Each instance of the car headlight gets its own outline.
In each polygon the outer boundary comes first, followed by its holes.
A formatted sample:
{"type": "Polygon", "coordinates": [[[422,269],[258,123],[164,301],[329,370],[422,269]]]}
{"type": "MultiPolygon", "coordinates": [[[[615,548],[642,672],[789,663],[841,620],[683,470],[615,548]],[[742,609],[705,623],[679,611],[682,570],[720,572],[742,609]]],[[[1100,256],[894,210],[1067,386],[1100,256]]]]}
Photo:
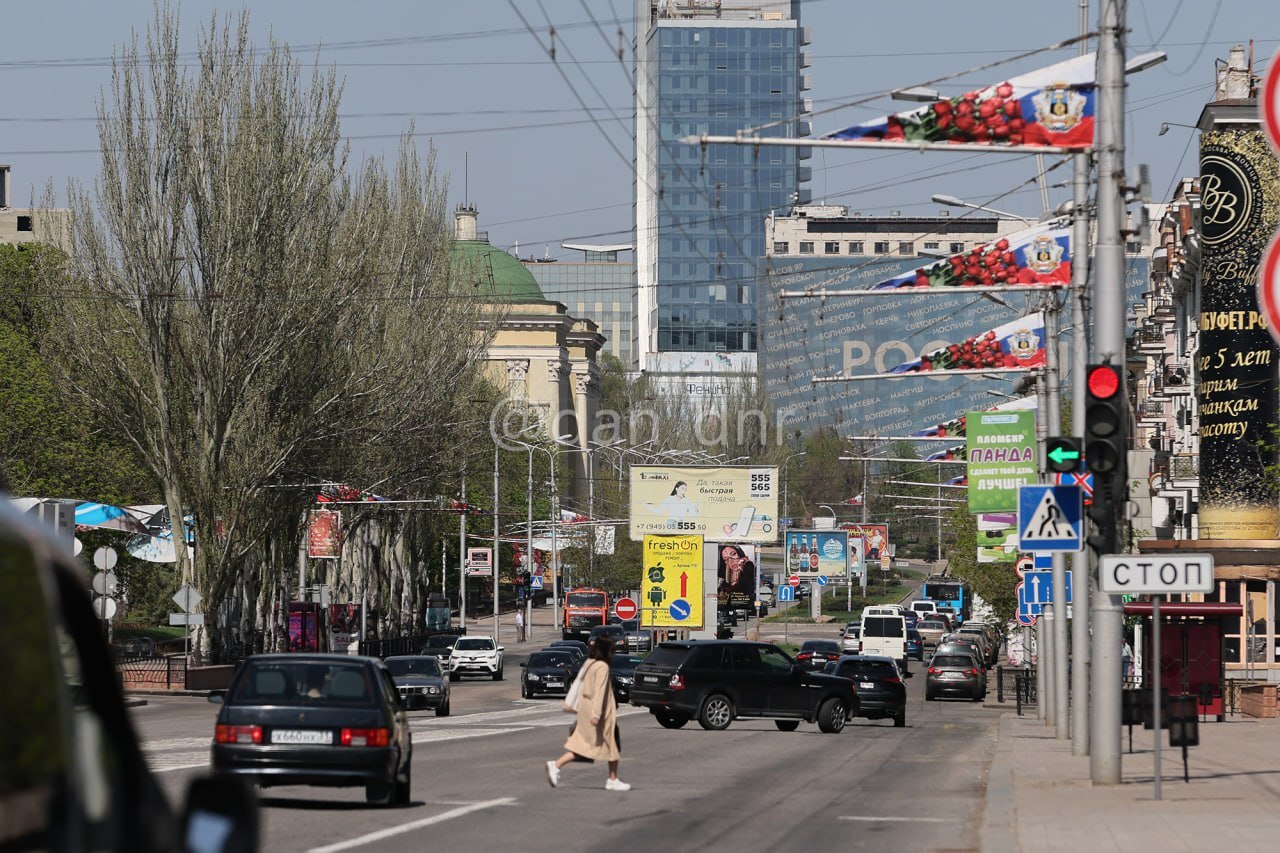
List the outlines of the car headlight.
{"type": "Polygon", "coordinates": [[[429,686],[424,688],[424,693],[433,694],[437,694],[440,692],[440,688],[435,686],[429,686]]]}
{"type": "Polygon", "coordinates": [[[527,681],[540,681],[541,677],[534,673],[527,673],[527,681]]]}
{"type": "Polygon", "coordinates": [[[618,679],[620,683],[629,685],[634,683],[634,677],[622,677],[618,679]]]}

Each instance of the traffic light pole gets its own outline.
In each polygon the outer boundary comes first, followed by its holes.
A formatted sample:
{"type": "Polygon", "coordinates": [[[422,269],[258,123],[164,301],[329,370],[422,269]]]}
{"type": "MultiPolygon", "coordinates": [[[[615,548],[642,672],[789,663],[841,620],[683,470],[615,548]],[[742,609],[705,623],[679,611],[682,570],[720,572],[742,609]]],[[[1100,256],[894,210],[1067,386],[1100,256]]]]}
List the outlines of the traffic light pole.
{"type": "MultiPolygon", "coordinates": [[[[1118,369],[1120,401],[1128,401],[1125,378],[1124,217],[1123,187],[1124,171],[1124,128],[1125,0],[1111,0],[1100,4],[1097,117],[1098,162],[1095,297],[1093,303],[1094,361],[1114,364],[1118,369]]],[[[1092,684],[1090,770],[1093,784],[1121,784],[1121,653],[1123,645],[1123,609],[1120,597],[1099,592],[1092,600],[1092,684]]],[[[1121,501],[1109,501],[1117,530],[1124,521],[1127,494],[1125,457],[1121,453],[1118,469],[1105,485],[1095,472],[1095,502],[1105,488],[1121,501]]],[[[1108,547],[1118,549],[1118,536],[1112,535],[1108,547]]],[[[1128,426],[1122,420],[1119,426],[1122,438],[1128,426]]]]}
{"type": "MultiPolygon", "coordinates": [[[[1072,284],[1069,292],[1072,328],[1072,435],[1084,437],[1086,428],[1085,416],[1086,374],[1088,358],[1085,299],[1089,271],[1087,263],[1090,234],[1089,219],[1087,213],[1090,164],[1090,155],[1086,153],[1073,154],[1073,246],[1078,247],[1072,271],[1072,284]]],[[[1089,618],[1090,588],[1092,575],[1089,568],[1089,552],[1087,548],[1072,555],[1073,583],[1072,621],[1071,714],[1072,752],[1078,756],[1089,755],[1089,645],[1090,639],[1089,618]]]]}
{"type": "MultiPolygon", "coordinates": [[[[1062,552],[1054,552],[1052,558],[1052,589],[1055,617],[1050,624],[1052,632],[1051,642],[1052,658],[1050,697],[1053,702],[1051,720],[1057,739],[1065,740],[1069,737],[1068,648],[1067,638],[1065,556],[1062,552]]],[[[1051,292],[1046,295],[1049,301],[1045,311],[1046,359],[1045,365],[1046,403],[1046,435],[1056,435],[1062,432],[1058,337],[1059,319],[1059,306],[1056,293],[1051,292]]],[[[1049,467],[1047,459],[1044,470],[1048,471],[1049,467]]]]}

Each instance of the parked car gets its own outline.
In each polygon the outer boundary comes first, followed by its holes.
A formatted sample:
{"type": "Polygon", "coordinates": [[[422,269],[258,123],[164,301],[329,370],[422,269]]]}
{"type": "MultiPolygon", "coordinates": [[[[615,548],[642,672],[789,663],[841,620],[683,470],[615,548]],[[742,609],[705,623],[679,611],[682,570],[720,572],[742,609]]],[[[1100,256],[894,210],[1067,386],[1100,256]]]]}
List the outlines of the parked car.
{"type": "Polygon", "coordinates": [[[653,644],[653,634],[650,629],[642,628],[640,620],[636,619],[625,620],[621,623],[625,632],[625,649],[630,652],[642,652],[646,654],[652,650],[653,644]]]}
{"type": "Polygon", "coordinates": [[[449,682],[438,658],[431,656],[394,656],[386,658],[384,662],[407,708],[411,710],[418,708],[434,709],[437,716],[448,716],[450,712],[450,689],[449,682]]]}
{"type": "Polygon", "coordinates": [[[964,643],[976,647],[978,657],[984,669],[988,667],[988,662],[990,658],[990,650],[986,636],[980,632],[954,632],[943,638],[943,644],[950,643],[964,643]]]}
{"type": "Polygon", "coordinates": [[[634,681],[636,667],[645,660],[644,656],[628,654],[615,654],[610,662],[611,679],[616,701],[620,704],[629,703],[634,681]]]}
{"type": "Polygon", "coordinates": [[[958,654],[936,654],[929,662],[926,679],[926,701],[934,701],[938,696],[959,694],[980,703],[986,697],[987,687],[986,674],[969,655],[958,654]]]}
{"type": "Polygon", "coordinates": [[[986,667],[985,660],[980,644],[971,638],[953,639],[954,635],[948,635],[935,647],[934,656],[941,655],[961,654],[971,657],[978,668],[985,671],[986,667]]]}
{"type": "Polygon", "coordinates": [[[248,785],[238,780],[199,776],[187,784],[185,814],[176,813],[148,765],[123,694],[100,620],[93,611],[85,564],[71,556],[70,538],[55,539],[51,531],[10,508],[8,500],[0,499],[0,641],[6,653],[4,689],[0,702],[4,746],[0,748],[0,850],[92,850],[166,851],[188,849],[246,851],[258,849],[258,814],[256,800],[248,785]]]}
{"type": "Polygon", "coordinates": [[[388,669],[379,659],[335,654],[251,655],[237,669],[225,697],[213,694],[209,701],[223,704],[216,719],[211,765],[215,773],[236,776],[264,787],[276,785],[364,786],[367,802],[384,805],[410,802],[412,745],[407,712],[388,669]]]}
{"type": "Polygon", "coordinates": [[[850,622],[846,626],[842,633],[841,648],[845,654],[858,654],[861,650],[861,622],[850,622]]]}
{"type": "Polygon", "coordinates": [[[869,719],[893,719],[895,727],[904,727],[906,722],[906,688],[896,662],[891,658],[883,656],[863,656],[853,655],[844,657],[827,665],[826,672],[853,680],[858,698],[857,716],[869,719]]]}
{"type": "Polygon", "coordinates": [[[908,657],[923,662],[924,657],[923,642],[922,637],[919,631],[913,628],[908,628],[906,636],[906,649],[908,657]]]}
{"type": "Polygon", "coordinates": [[[632,704],[647,708],[664,728],[679,728],[695,717],[705,730],[723,730],[739,717],[773,718],[779,730],[794,731],[802,721],[816,722],[822,732],[837,733],[843,730],[849,717],[857,711],[857,697],[852,683],[847,679],[808,670],[772,644],[741,641],[705,640],[661,643],[647,659],[637,667],[631,698],[632,704]]]}
{"type": "Polygon", "coordinates": [[[941,620],[926,618],[917,624],[916,630],[920,634],[924,651],[927,655],[931,653],[943,636],[949,633],[941,620]]]}
{"type": "Polygon", "coordinates": [[[454,646],[459,638],[459,635],[435,635],[427,638],[419,654],[435,656],[439,659],[443,668],[447,669],[449,660],[454,646]]]}
{"type": "Polygon", "coordinates": [[[449,660],[450,667],[449,674],[451,681],[457,681],[463,674],[479,674],[491,676],[494,681],[503,680],[503,655],[505,647],[497,645],[492,637],[477,635],[461,636],[456,643],[449,660]]]}
{"type": "Polygon", "coordinates": [[[576,650],[564,649],[546,649],[533,653],[527,662],[521,662],[521,694],[523,698],[532,698],[538,695],[565,695],[580,668],[576,650]]]}
{"type": "Polygon", "coordinates": [[[823,670],[829,662],[838,660],[842,654],[840,646],[837,642],[830,640],[806,640],[802,645],[795,660],[803,666],[807,666],[813,670],[823,670]]]}
{"type": "Polygon", "coordinates": [[[994,627],[988,624],[970,620],[966,622],[956,632],[963,635],[974,635],[981,636],[986,642],[984,650],[988,667],[995,665],[999,655],[1000,636],[994,627]]]}

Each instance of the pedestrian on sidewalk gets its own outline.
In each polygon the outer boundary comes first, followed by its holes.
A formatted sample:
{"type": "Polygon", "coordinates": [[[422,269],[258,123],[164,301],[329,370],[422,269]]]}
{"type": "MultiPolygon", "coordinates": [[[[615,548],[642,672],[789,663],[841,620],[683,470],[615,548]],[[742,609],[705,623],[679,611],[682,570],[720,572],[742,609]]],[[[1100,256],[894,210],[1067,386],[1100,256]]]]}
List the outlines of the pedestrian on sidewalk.
{"type": "Polygon", "coordinates": [[[1126,637],[1123,642],[1122,657],[1122,673],[1123,677],[1128,678],[1133,674],[1131,668],[1131,663],[1133,656],[1133,651],[1128,639],[1126,637]]]}
{"type": "Polygon", "coordinates": [[[515,623],[517,630],[518,642],[523,643],[525,640],[525,623],[523,609],[517,609],[515,616],[515,623]]]}
{"type": "Polygon", "coordinates": [[[558,786],[561,768],[575,760],[590,762],[601,760],[607,761],[609,773],[605,788],[611,791],[628,791],[631,786],[618,778],[618,766],[620,758],[620,732],[617,726],[616,709],[609,664],[614,650],[614,641],[606,636],[598,636],[588,645],[588,660],[580,676],[583,680],[576,718],[564,747],[566,751],[558,760],[546,762],[547,778],[552,787],[558,786]]]}

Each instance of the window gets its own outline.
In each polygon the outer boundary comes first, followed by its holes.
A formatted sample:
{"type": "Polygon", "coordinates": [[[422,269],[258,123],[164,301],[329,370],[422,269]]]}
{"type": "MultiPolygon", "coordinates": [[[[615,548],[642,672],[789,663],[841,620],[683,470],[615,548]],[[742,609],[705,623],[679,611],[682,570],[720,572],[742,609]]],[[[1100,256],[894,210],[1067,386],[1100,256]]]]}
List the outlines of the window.
{"type": "Polygon", "coordinates": [[[814,254],[814,243],[810,241],[802,241],[799,245],[799,254],[814,254]]]}
{"type": "Polygon", "coordinates": [[[899,243],[898,250],[899,255],[909,256],[914,254],[914,243],[909,241],[903,241],[899,243]]]}
{"type": "Polygon", "coordinates": [[[840,252],[840,245],[838,241],[826,241],[824,245],[824,253],[828,255],[838,255],[840,252]]]}
{"type": "Polygon", "coordinates": [[[925,242],[923,247],[927,250],[939,250],[940,246],[939,242],[934,241],[932,242],[925,242]]]}
{"type": "Polygon", "coordinates": [[[965,244],[962,242],[951,242],[949,245],[949,249],[950,253],[955,254],[963,253],[965,250],[965,244]]]}
{"type": "Polygon", "coordinates": [[[773,253],[776,255],[789,254],[789,242],[785,241],[776,241],[773,245],[773,253]]]}
{"type": "Polygon", "coordinates": [[[888,241],[876,241],[874,244],[874,254],[888,254],[890,250],[888,241]]]}
{"type": "Polygon", "coordinates": [[[848,253],[851,255],[860,255],[864,253],[864,243],[861,241],[853,241],[848,243],[848,253]]]}

